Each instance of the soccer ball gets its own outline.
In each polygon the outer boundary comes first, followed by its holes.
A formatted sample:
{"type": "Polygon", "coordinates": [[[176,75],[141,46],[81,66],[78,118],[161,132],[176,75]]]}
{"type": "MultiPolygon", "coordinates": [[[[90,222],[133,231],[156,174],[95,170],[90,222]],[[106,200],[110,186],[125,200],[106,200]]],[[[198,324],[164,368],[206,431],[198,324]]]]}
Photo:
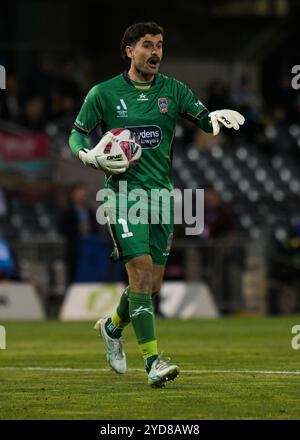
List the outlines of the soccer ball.
{"type": "Polygon", "coordinates": [[[141,157],[142,149],[140,144],[137,139],[136,134],[132,131],[128,129],[122,128],[117,128],[109,131],[114,135],[114,140],[106,145],[104,149],[104,154],[121,154],[123,160],[127,160],[131,166],[137,164],[141,157]]]}

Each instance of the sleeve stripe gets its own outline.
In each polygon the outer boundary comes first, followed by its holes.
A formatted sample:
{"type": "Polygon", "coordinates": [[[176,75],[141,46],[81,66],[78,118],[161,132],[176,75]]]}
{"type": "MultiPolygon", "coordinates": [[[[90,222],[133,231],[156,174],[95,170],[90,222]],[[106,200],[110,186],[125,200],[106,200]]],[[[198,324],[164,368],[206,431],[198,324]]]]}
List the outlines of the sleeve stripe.
{"type": "Polygon", "coordinates": [[[86,135],[88,134],[88,131],[83,129],[77,125],[76,126],[76,121],[73,125],[73,128],[80,133],[86,135]]]}
{"type": "Polygon", "coordinates": [[[210,112],[205,108],[196,115],[196,119],[200,119],[204,116],[205,116],[210,112]]]}
{"type": "Polygon", "coordinates": [[[193,115],[189,113],[181,113],[180,116],[192,122],[196,123],[197,120],[199,120],[208,114],[210,112],[206,109],[204,109],[197,114],[198,115],[193,115]]]}

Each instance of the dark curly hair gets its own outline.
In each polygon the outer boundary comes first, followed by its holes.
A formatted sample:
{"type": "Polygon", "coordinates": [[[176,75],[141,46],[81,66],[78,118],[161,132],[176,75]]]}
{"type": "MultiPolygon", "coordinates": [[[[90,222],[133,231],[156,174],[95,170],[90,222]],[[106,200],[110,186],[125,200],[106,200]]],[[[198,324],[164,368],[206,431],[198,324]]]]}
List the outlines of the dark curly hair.
{"type": "Polygon", "coordinates": [[[125,30],[120,48],[121,50],[122,59],[128,63],[131,62],[126,53],[126,46],[136,44],[139,40],[139,39],[146,35],[146,34],[155,35],[161,34],[164,35],[164,29],[155,22],[143,22],[137,23],[132,25],[125,30]]]}

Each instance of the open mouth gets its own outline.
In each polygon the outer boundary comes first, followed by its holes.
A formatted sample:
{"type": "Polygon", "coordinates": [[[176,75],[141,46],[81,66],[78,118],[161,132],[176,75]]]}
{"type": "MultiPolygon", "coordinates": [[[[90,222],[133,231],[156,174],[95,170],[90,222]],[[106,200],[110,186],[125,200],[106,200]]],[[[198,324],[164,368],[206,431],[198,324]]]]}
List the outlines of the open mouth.
{"type": "Polygon", "coordinates": [[[150,58],[148,61],[148,63],[152,68],[156,68],[159,65],[160,61],[160,59],[156,57],[152,57],[154,58],[150,58]]]}

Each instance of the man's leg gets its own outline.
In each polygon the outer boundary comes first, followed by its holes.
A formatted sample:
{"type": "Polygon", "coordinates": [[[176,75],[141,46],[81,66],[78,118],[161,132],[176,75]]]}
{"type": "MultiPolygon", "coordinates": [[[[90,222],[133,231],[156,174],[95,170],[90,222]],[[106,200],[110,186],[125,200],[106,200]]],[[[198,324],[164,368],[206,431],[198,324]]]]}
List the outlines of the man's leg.
{"type": "Polygon", "coordinates": [[[121,337],[123,329],[130,323],[129,308],[129,286],[127,286],[121,296],[119,304],[117,308],[110,318],[108,318],[105,324],[106,331],[109,336],[116,339],[121,337]]]}
{"type": "Polygon", "coordinates": [[[152,258],[150,254],[132,259],[126,265],[130,284],[129,295],[129,309],[131,321],[134,329],[145,364],[145,367],[148,374],[148,384],[154,387],[163,387],[165,383],[170,380],[174,380],[179,373],[179,367],[176,365],[171,365],[160,356],[158,356],[155,326],[155,320],[152,302],[152,293],[153,287],[157,289],[160,285],[162,278],[163,272],[162,268],[153,270],[152,258]],[[157,277],[156,284],[153,286],[153,271],[157,277]]]}
{"type": "MultiPolygon", "coordinates": [[[[119,304],[116,310],[111,317],[107,320],[105,325],[106,329],[108,335],[113,338],[117,338],[121,337],[122,331],[130,322],[129,309],[129,296],[130,284],[122,294],[120,300],[119,304]]],[[[153,264],[152,279],[152,286],[151,290],[153,299],[155,302],[155,298],[159,292],[161,287],[165,270],[165,266],[153,264]]],[[[132,273],[131,277],[132,276],[136,276],[136,273],[132,273]]],[[[131,266],[129,265],[129,271],[131,266]]]]}
{"type": "Polygon", "coordinates": [[[155,315],[159,317],[163,317],[163,315],[160,309],[160,299],[159,294],[163,280],[163,278],[165,270],[165,266],[161,265],[153,264],[153,273],[152,292],[153,304],[155,312],[155,315]]]}
{"type": "Polygon", "coordinates": [[[146,369],[149,373],[152,364],[158,357],[157,345],[155,327],[155,320],[152,301],[152,290],[153,270],[152,259],[150,255],[143,255],[132,259],[126,263],[126,267],[129,280],[129,314],[145,364],[146,369]]]}
{"type": "MultiPolygon", "coordinates": [[[[117,261],[119,260],[130,261],[135,258],[135,255],[143,256],[149,254],[149,243],[148,245],[149,227],[147,224],[133,224],[129,221],[126,225],[126,229],[129,233],[124,235],[124,220],[122,217],[122,212],[119,212],[119,208],[115,211],[107,208],[106,213],[108,222],[107,225],[114,245],[114,249],[112,255],[113,260],[117,261]],[[110,223],[111,219],[115,216],[117,220],[114,224],[110,223]],[[119,217],[122,218],[122,222],[119,222],[119,217]]],[[[127,287],[121,296],[119,304],[113,315],[106,320],[105,326],[105,330],[109,337],[115,339],[119,339],[122,334],[122,330],[130,323],[129,308],[129,285],[127,287]]],[[[127,209],[132,205],[128,203],[127,209]]]]}

